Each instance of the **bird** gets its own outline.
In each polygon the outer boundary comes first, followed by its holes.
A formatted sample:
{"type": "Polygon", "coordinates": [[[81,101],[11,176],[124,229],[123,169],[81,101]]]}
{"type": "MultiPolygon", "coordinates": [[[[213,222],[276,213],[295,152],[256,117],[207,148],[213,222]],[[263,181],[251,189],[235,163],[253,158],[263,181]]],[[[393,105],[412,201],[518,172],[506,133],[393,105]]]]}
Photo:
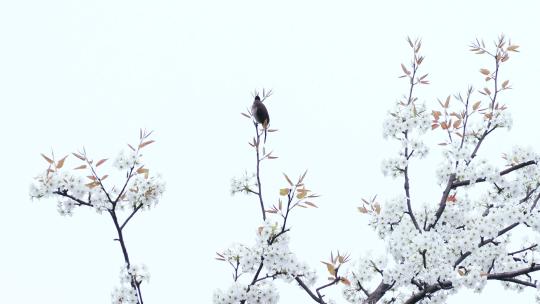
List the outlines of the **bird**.
{"type": "Polygon", "coordinates": [[[268,112],[268,111],[258,95],[256,95],[253,102],[251,110],[252,116],[254,117],[256,125],[258,123],[259,123],[263,126],[265,133],[264,143],[266,143],[267,130],[268,124],[269,126],[270,118],[268,112]]]}

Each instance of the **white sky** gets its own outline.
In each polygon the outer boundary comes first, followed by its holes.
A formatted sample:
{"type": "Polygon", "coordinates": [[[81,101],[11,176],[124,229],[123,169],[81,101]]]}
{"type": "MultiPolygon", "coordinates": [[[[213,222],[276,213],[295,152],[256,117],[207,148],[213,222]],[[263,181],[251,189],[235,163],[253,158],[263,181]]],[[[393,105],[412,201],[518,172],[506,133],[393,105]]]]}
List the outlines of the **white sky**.
{"type": "MultiPolygon", "coordinates": [[[[1,158],[0,265],[0,300],[5,303],[109,303],[111,291],[118,283],[118,273],[122,260],[109,217],[79,208],[71,219],[58,216],[54,200],[30,202],[27,186],[45,164],[38,153],[53,150],[60,156],[84,146],[94,158],[113,157],[129,142],[136,141],[139,127],[155,130],[156,143],[148,147],[145,158],[152,172],[162,172],[168,189],[157,209],[137,216],[126,230],[127,245],[133,262],[145,262],[153,277],[143,288],[145,303],[210,303],[214,288],[227,288],[230,282],[230,268],[214,260],[215,252],[238,240],[252,244],[260,215],[255,197],[229,196],[230,179],[254,168],[254,156],[247,142],[252,135],[252,123],[238,114],[251,104],[251,91],[256,88],[273,88],[275,93],[267,102],[273,126],[281,131],[269,135],[268,144],[280,158],[262,167],[266,202],[277,201],[278,189],[284,185],[283,170],[295,177],[308,167],[307,186],[323,195],[317,202],[320,208],[292,214],[292,246],[299,256],[321,270],[320,278],[326,277],[321,261],[334,249],[352,252],[354,257],[379,245],[356,208],[361,198],[375,194],[388,199],[401,192],[400,183],[381,176],[380,161],[395,154],[396,146],[381,139],[381,120],[394,101],[405,92],[406,82],[397,78],[400,73],[399,63],[410,60],[405,36],[423,37],[426,70],[433,84],[418,91],[420,99],[434,106],[435,100],[464,89],[469,84],[484,85],[478,70],[488,61],[468,52],[468,43],[477,37],[490,41],[503,31],[521,46],[521,53],[513,56],[501,74],[512,82],[515,89],[501,96],[513,113],[514,127],[511,133],[501,132],[483,147],[497,157],[515,144],[530,145],[540,150],[537,133],[538,81],[540,45],[538,11],[533,5],[498,1],[231,1],[1,1],[0,5],[0,50],[1,158]]],[[[450,304],[478,300],[532,302],[532,295],[503,292],[498,283],[491,282],[482,299],[467,293],[452,298],[450,304]]],[[[431,181],[434,170],[429,164],[414,172],[413,193],[428,202],[439,197],[440,189],[431,181]]],[[[292,286],[282,286],[281,303],[309,303],[302,291],[292,286]]]]}

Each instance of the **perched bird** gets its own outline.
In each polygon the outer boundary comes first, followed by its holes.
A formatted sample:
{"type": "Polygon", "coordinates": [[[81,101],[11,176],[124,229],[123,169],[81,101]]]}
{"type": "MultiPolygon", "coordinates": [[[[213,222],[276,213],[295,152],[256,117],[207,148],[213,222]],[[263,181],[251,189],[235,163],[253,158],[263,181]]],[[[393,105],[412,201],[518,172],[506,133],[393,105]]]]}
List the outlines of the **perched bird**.
{"type": "Polygon", "coordinates": [[[268,112],[265,106],[258,95],[256,95],[253,102],[251,110],[252,115],[254,118],[256,123],[260,123],[263,127],[265,132],[265,137],[264,142],[266,142],[267,130],[270,120],[268,112]]]}

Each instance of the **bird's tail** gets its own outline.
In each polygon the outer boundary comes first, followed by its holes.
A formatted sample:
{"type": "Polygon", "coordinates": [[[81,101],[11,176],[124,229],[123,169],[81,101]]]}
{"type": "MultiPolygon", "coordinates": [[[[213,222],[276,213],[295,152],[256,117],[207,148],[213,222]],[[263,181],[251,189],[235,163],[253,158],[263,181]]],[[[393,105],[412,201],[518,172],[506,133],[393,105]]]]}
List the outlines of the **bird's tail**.
{"type": "Polygon", "coordinates": [[[264,145],[266,142],[267,132],[267,128],[265,128],[264,131],[264,136],[265,134],[264,139],[264,145]]]}

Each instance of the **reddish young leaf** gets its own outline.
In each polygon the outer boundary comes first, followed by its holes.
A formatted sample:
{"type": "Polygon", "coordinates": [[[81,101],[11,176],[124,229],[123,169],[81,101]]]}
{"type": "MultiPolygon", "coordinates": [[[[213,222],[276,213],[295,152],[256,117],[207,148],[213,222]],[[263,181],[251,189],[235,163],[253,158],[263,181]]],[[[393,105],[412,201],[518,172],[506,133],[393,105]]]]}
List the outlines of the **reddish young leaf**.
{"type": "Polygon", "coordinates": [[[91,189],[94,188],[99,185],[97,182],[90,182],[92,183],[84,184],[91,189]]]}
{"type": "Polygon", "coordinates": [[[441,112],[439,111],[432,111],[432,115],[433,115],[435,120],[438,121],[441,114],[441,112]]]}
{"type": "Polygon", "coordinates": [[[288,176],[284,173],[283,174],[290,186],[293,186],[294,185],[288,176]]]}
{"type": "Polygon", "coordinates": [[[449,95],[446,99],[446,100],[443,107],[446,108],[450,107],[449,106],[451,96],[449,95]]]}
{"type": "Polygon", "coordinates": [[[334,276],[336,275],[336,271],[334,265],[333,265],[329,263],[325,263],[327,267],[328,272],[332,275],[334,276]]]}
{"type": "Polygon", "coordinates": [[[307,201],[303,203],[313,207],[317,208],[319,207],[314,204],[314,203],[307,201]]]}
{"type": "Polygon", "coordinates": [[[401,67],[403,71],[406,75],[410,75],[411,73],[405,66],[404,64],[401,64],[401,67]]]}
{"type": "Polygon", "coordinates": [[[56,165],[56,168],[59,169],[63,167],[65,161],[68,156],[66,154],[66,156],[59,160],[56,165]]]}
{"type": "Polygon", "coordinates": [[[54,162],[52,159],[46,156],[42,153],[41,152],[41,156],[50,164],[53,164],[54,162]]]}
{"type": "Polygon", "coordinates": [[[142,148],[156,141],[152,140],[151,140],[149,141],[144,142],[139,145],[139,148],[142,148]]]}
{"type": "Polygon", "coordinates": [[[507,49],[508,51],[519,52],[517,49],[520,47],[517,45],[511,45],[507,47],[507,49]]]}
{"type": "Polygon", "coordinates": [[[454,195],[449,195],[447,199],[447,202],[450,202],[455,203],[457,201],[456,194],[452,194],[454,195]]]}
{"type": "Polygon", "coordinates": [[[135,171],[139,174],[144,174],[145,179],[147,179],[149,175],[149,169],[141,167],[135,171]]]}
{"type": "Polygon", "coordinates": [[[72,153],[74,156],[83,161],[86,161],[86,158],[85,157],[81,155],[76,153],[72,153]]]}
{"type": "Polygon", "coordinates": [[[307,173],[307,168],[306,170],[299,179],[297,186],[301,184],[302,184],[303,181],[307,173]]]}
{"type": "Polygon", "coordinates": [[[366,208],[362,206],[363,207],[358,207],[358,211],[362,213],[368,213],[368,212],[367,208],[366,208]]]}
{"type": "Polygon", "coordinates": [[[378,214],[380,214],[381,208],[379,203],[375,203],[373,206],[374,211],[378,214]]]}

